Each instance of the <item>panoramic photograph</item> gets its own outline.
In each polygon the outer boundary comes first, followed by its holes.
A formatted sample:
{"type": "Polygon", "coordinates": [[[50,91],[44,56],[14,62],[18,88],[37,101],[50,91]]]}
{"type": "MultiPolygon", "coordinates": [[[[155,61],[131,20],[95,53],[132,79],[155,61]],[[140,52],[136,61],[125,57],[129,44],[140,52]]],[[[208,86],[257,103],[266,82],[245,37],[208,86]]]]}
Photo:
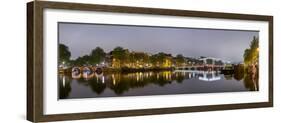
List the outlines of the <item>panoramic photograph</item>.
{"type": "Polygon", "coordinates": [[[58,22],[58,99],[70,99],[91,98],[114,97],[141,96],[170,95],[183,94],[199,94],[237,92],[254,92],[259,91],[259,31],[251,30],[240,30],[197,28],[179,27],[144,26],[134,25],[123,25],[58,22]]]}

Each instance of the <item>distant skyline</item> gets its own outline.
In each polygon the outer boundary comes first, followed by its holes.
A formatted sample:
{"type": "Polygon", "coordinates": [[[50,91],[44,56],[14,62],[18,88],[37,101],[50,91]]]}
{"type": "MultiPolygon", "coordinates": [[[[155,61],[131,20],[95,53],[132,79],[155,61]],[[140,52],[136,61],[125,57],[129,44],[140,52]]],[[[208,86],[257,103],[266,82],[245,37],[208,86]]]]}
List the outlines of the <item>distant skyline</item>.
{"type": "Polygon", "coordinates": [[[120,46],[131,51],[144,52],[155,54],[161,52],[172,54],[174,56],[181,54],[187,57],[197,58],[201,56],[220,58],[220,59],[235,62],[243,62],[244,49],[248,48],[254,36],[259,37],[259,31],[226,30],[202,29],[189,28],[165,27],[132,26],[122,25],[113,25],[91,24],[67,23],[58,23],[59,29],[59,43],[68,46],[71,53],[71,59],[75,59],[80,56],[83,56],[90,53],[92,49],[99,47],[103,48],[106,53],[107,53],[114,49],[115,47],[120,46]]]}

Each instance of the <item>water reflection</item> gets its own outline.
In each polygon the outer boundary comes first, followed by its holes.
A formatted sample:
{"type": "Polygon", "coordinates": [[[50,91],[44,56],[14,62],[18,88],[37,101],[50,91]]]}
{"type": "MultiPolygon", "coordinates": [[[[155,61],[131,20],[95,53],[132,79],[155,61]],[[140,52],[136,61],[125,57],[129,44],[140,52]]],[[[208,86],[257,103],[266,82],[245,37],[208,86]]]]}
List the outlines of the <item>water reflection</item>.
{"type": "Polygon", "coordinates": [[[62,99],[67,98],[69,95],[72,89],[71,86],[71,78],[69,76],[59,75],[59,81],[60,79],[59,86],[59,98],[62,99]]]}
{"type": "Polygon", "coordinates": [[[218,72],[214,71],[215,72],[208,72],[201,74],[204,76],[200,77],[199,76],[199,80],[206,81],[216,81],[221,79],[221,77],[220,77],[218,72]]]}
{"type": "Polygon", "coordinates": [[[245,74],[244,81],[244,86],[250,90],[251,91],[258,91],[259,89],[258,79],[255,78],[257,77],[252,77],[256,75],[246,74],[245,74]]]}
{"type": "MultiPolygon", "coordinates": [[[[234,82],[242,84],[244,86],[236,87],[238,91],[242,90],[253,91],[258,91],[259,88],[258,83],[258,79],[254,79],[253,76],[243,72],[234,72],[234,74],[223,74],[214,71],[210,72],[201,72],[179,71],[165,71],[155,72],[145,72],[123,73],[119,72],[111,73],[103,73],[99,74],[95,73],[83,73],[68,75],[59,75],[59,99],[71,98],[68,96],[72,94],[72,89],[76,89],[79,91],[83,91],[80,86],[86,87],[91,89],[92,93],[97,96],[93,96],[91,97],[101,96],[106,93],[108,97],[109,96],[117,96],[126,95],[129,91],[137,95],[140,91],[145,92],[146,87],[154,88],[162,92],[164,91],[159,88],[169,87],[175,90],[165,90],[167,94],[177,93],[176,89],[182,86],[187,86],[190,88],[199,89],[194,92],[201,92],[200,87],[202,84],[201,82],[207,81],[213,83],[214,85],[217,84],[223,85],[221,88],[225,86],[231,86],[234,82]],[[199,82],[201,85],[197,85],[199,82]]],[[[217,92],[211,89],[205,88],[204,92],[217,92]]],[[[221,89],[222,91],[217,91],[218,93],[225,90],[221,89]]],[[[230,89],[231,91],[235,91],[235,89],[230,89]]],[[[79,97],[79,94],[76,94],[76,97],[79,97]]],[[[183,91],[182,89],[178,91],[183,91]]]]}

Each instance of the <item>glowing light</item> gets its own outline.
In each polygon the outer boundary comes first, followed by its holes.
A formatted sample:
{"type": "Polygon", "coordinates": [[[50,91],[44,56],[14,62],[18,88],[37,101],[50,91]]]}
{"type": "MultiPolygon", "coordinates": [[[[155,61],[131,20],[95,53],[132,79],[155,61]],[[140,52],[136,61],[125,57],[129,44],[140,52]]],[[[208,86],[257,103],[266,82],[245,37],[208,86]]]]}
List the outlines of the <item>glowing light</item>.
{"type": "Polygon", "coordinates": [[[137,79],[136,77],[138,83],[139,79],[139,73],[136,74],[137,76],[136,75],[137,79]]]}
{"type": "Polygon", "coordinates": [[[113,73],[112,75],[113,81],[113,85],[117,84],[116,83],[115,77],[113,73]]]}
{"type": "Polygon", "coordinates": [[[102,78],[102,83],[105,83],[105,80],[103,75],[102,78]]]}
{"type": "Polygon", "coordinates": [[[63,87],[65,87],[65,76],[63,76],[63,87]]]}

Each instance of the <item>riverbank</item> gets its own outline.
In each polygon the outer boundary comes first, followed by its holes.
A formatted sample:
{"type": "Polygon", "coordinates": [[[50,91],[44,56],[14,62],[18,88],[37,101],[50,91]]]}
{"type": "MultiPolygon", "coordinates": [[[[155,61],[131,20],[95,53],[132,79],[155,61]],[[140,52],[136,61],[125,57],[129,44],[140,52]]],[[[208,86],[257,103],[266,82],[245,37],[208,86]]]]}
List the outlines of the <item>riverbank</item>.
{"type": "MultiPolygon", "coordinates": [[[[167,68],[162,68],[158,67],[150,68],[131,68],[123,67],[121,68],[101,68],[103,74],[104,73],[127,73],[142,72],[149,72],[149,71],[153,72],[166,71],[171,71],[176,69],[171,67],[167,68]]],[[[72,68],[67,68],[69,69],[59,69],[59,74],[71,74],[72,72],[72,68]]],[[[95,72],[96,70],[97,69],[89,68],[93,71],[91,72],[95,72]]],[[[82,66],[80,69],[82,73],[82,66]]]]}
{"type": "Polygon", "coordinates": [[[126,73],[141,72],[146,72],[150,71],[152,72],[167,71],[171,71],[175,69],[173,68],[157,68],[159,67],[151,68],[129,68],[123,67],[125,68],[104,68],[103,71],[105,73],[112,73],[117,72],[126,73]]]}

